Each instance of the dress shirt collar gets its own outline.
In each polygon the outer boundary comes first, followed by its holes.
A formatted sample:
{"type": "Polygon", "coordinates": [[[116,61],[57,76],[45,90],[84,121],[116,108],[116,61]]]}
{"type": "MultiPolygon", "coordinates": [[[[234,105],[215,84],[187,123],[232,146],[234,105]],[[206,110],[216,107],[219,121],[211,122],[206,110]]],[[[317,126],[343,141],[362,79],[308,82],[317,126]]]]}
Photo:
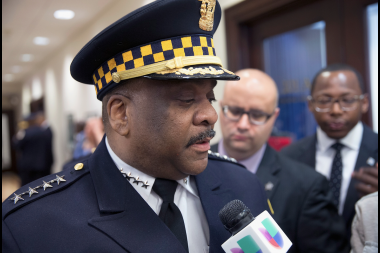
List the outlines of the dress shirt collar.
{"type": "MultiPolygon", "coordinates": [[[[257,171],[265,152],[267,144],[264,144],[255,154],[248,158],[244,160],[238,160],[239,163],[244,165],[250,172],[255,174],[257,171]]],[[[224,147],[224,142],[222,137],[218,145],[218,153],[221,155],[228,155],[224,147]]]]}
{"type": "MultiPolygon", "coordinates": [[[[135,180],[132,178],[129,182],[145,201],[147,201],[152,191],[152,187],[154,183],[156,178],[148,175],[129,165],[120,159],[113,151],[110,146],[106,137],[105,143],[108,151],[112,159],[116,165],[119,170],[123,169],[124,172],[131,173],[132,177],[136,178],[137,176],[139,181],[148,182],[146,183],[150,185],[146,188],[142,187],[142,183],[137,184],[132,182],[135,180]]],[[[196,188],[195,180],[189,176],[181,180],[177,180],[178,184],[185,188],[189,192],[198,198],[198,192],[196,188]]]]}
{"type": "MultiPolygon", "coordinates": [[[[356,126],[343,138],[339,140],[340,143],[349,148],[353,150],[359,150],[360,148],[364,128],[362,122],[358,122],[356,126]]],[[[318,147],[319,149],[322,153],[328,150],[333,144],[337,142],[338,141],[327,136],[327,135],[318,125],[317,132],[317,137],[318,147]]]]}

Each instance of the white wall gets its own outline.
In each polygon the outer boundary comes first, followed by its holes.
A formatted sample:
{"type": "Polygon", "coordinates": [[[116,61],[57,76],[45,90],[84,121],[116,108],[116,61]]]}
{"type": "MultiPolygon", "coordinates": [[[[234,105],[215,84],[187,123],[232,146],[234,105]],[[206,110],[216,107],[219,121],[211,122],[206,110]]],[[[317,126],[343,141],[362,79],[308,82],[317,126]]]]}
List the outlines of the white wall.
{"type": "MultiPolygon", "coordinates": [[[[214,35],[214,43],[217,56],[221,58],[224,67],[228,67],[227,60],[227,44],[226,37],[225,18],[223,13],[221,21],[218,29],[214,35]]],[[[217,102],[214,103],[214,107],[219,115],[220,111],[219,101],[223,98],[224,91],[225,81],[219,81],[214,91],[216,98],[217,102]]],[[[218,0],[224,13],[224,10],[234,5],[243,1],[244,0],[218,0]]],[[[222,137],[220,125],[218,120],[215,126],[216,136],[211,140],[211,144],[217,143],[222,137]]]]}
{"type": "MultiPolygon", "coordinates": [[[[101,115],[101,103],[96,98],[95,90],[93,86],[79,83],[72,78],[70,74],[70,64],[73,58],[77,53],[89,40],[106,27],[123,16],[139,7],[152,1],[153,0],[137,1],[129,1],[121,0],[109,6],[105,11],[86,27],[71,38],[70,43],[66,45],[53,55],[47,63],[41,66],[37,72],[23,84],[22,95],[22,114],[26,116],[29,112],[29,105],[31,98],[38,98],[44,95],[45,103],[46,116],[52,128],[54,134],[53,143],[55,164],[54,162],[53,172],[57,172],[61,170],[62,166],[70,157],[70,150],[67,144],[68,134],[67,115],[72,114],[75,120],[85,120],[88,113],[101,115]]],[[[224,66],[227,66],[226,41],[224,17],[222,18],[220,25],[214,37],[214,41],[217,55],[222,59],[224,66]]],[[[223,10],[243,0],[219,0],[223,10]]],[[[224,82],[220,81],[215,90],[216,99],[220,100],[223,94],[224,82]]],[[[216,126],[217,134],[212,143],[214,143],[221,137],[219,122],[216,126]]],[[[219,103],[217,102],[214,106],[219,113],[219,103]]]]}

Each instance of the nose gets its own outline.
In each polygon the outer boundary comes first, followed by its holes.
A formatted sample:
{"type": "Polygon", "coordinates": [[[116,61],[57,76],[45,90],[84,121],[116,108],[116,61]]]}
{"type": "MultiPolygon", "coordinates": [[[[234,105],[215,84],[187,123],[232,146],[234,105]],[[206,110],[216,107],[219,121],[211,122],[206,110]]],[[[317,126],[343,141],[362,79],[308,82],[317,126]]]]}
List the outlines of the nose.
{"type": "Polygon", "coordinates": [[[214,125],[218,119],[218,115],[217,115],[216,111],[209,101],[210,100],[206,99],[200,104],[199,109],[196,113],[194,119],[194,124],[197,125],[202,125],[202,124],[206,126],[214,125]]]}
{"type": "Polygon", "coordinates": [[[331,113],[333,115],[340,115],[344,112],[343,111],[341,107],[339,102],[337,101],[335,101],[332,106],[330,114],[331,113]]]}
{"type": "Polygon", "coordinates": [[[250,127],[249,116],[247,114],[243,114],[239,121],[237,123],[237,128],[240,130],[246,130],[250,127]]]}

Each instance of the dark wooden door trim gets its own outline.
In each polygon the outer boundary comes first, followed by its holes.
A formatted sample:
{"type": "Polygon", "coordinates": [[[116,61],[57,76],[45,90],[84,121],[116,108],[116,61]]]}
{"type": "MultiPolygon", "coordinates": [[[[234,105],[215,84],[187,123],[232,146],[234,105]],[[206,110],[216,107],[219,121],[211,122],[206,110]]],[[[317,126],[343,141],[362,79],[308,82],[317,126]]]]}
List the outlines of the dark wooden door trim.
{"type": "MultiPolygon", "coordinates": [[[[367,92],[370,92],[367,39],[366,28],[366,17],[365,12],[366,6],[379,1],[373,0],[253,0],[247,0],[225,10],[228,64],[228,68],[234,71],[244,68],[252,67],[256,68],[263,69],[262,53],[263,51],[259,43],[255,43],[260,38],[267,36],[271,36],[271,31],[281,30],[286,29],[290,30],[294,29],[298,25],[294,21],[296,17],[285,23],[279,23],[273,30],[273,24],[270,32],[263,23],[258,32],[251,29],[258,29],[257,24],[264,22],[269,26],[270,19],[274,20],[279,18],[284,15],[291,15],[292,11],[296,15],[303,16],[302,21],[299,22],[299,27],[305,26],[313,21],[326,20],[327,24],[326,29],[327,64],[339,62],[346,63],[354,67],[363,74],[366,85],[367,92]],[[309,5],[314,5],[318,9],[314,13],[310,12],[306,13],[309,5]]],[[[361,118],[367,125],[372,126],[372,117],[371,110],[361,118]]]]}

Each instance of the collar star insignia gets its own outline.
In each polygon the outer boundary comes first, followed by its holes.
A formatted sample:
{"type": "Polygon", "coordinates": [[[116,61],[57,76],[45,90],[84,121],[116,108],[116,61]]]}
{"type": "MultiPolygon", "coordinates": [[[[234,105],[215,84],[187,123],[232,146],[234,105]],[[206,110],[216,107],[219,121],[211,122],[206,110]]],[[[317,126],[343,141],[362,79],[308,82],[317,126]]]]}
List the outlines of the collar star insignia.
{"type": "Polygon", "coordinates": [[[29,194],[29,198],[30,197],[35,193],[39,193],[34,189],[33,190],[30,186],[29,188],[29,192],[28,190],[29,194]]]}
{"type": "Polygon", "coordinates": [[[14,192],[14,197],[10,199],[14,201],[14,205],[15,204],[20,200],[25,200],[21,197],[21,193],[20,195],[18,195],[15,193],[14,192]]]}
{"type": "Polygon", "coordinates": [[[44,191],[47,189],[45,188],[54,187],[48,183],[44,181],[42,182],[44,183],[42,187],[43,187],[44,191]]]}
{"type": "Polygon", "coordinates": [[[146,189],[148,189],[146,188],[150,186],[148,183],[148,181],[144,181],[146,182],[141,182],[143,183],[142,187],[146,189]]]}
{"type": "Polygon", "coordinates": [[[64,182],[67,181],[63,178],[64,176],[65,175],[60,176],[56,175],[56,179],[58,186],[60,182],[64,182]]]}
{"type": "Polygon", "coordinates": [[[134,178],[129,171],[125,176],[129,182],[131,178],[132,179],[133,178],[134,180],[134,178]]]}
{"type": "Polygon", "coordinates": [[[135,177],[137,178],[134,178],[134,182],[132,182],[137,184],[137,185],[142,181],[139,181],[139,177],[135,177]]]}

